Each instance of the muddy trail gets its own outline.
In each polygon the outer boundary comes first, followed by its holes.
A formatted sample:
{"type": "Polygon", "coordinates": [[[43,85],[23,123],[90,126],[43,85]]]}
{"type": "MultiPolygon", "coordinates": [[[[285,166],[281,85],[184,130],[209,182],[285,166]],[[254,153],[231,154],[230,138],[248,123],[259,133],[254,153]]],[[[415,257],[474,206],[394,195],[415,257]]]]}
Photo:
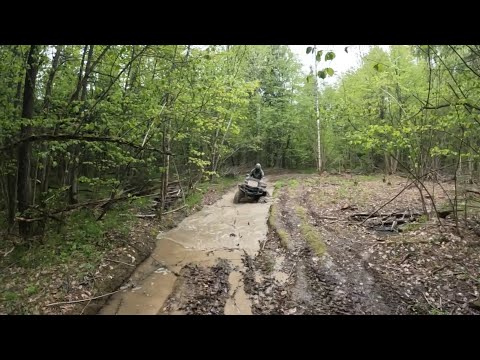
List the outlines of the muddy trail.
{"type": "MultiPolygon", "coordinates": [[[[228,191],[219,201],[211,205],[207,205],[200,211],[184,219],[176,228],[158,235],[156,247],[152,253],[137,269],[127,283],[123,285],[123,291],[112,296],[106,306],[101,310],[99,314],[251,314],[250,301],[243,288],[243,274],[246,270],[242,260],[246,256],[255,257],[268,233],[267,220],[271,197],[266,197],[257,203],[242,200],[241,204],[234,204],[233,199],[237,188],[228,191]]],[[[264,178],[268,185],[267,190],[271,195],[276,177],[272,176],[264,178]]]]}
{"type": "MultiPolygon", "coordinates": [[[[224,195],[222,199],[185,219],[175,229],[159,234],[155,250],[135,272],[119,293],[112,296],[100,314],[283,314],[287,315],[334,314],[478,314],[479,275],[478,266],[480,258],[477,235],[471,231],[461,238],[450,232],[439,232],[433,221],[424,221],[416,215],[421,211],[420,197],[415,189],[409,189],[382,210],[389,215],[380,220],[383,227],[393,228],[398,223],[402,224],[401,230],[386,232],[378,225],[379,217],[364,218],[368,214],[387,201],[407,182],[405,178],[393,177],[386,184],[381,178],[284,174],[267,176],[269,197],[258,203],[232,203],[236,188],[224,195]]],[[[437,199],[440,203],[445,195],[439,194],[437,199]]],[[[452,221],[445,218],[445,227],[452,221]]]]}

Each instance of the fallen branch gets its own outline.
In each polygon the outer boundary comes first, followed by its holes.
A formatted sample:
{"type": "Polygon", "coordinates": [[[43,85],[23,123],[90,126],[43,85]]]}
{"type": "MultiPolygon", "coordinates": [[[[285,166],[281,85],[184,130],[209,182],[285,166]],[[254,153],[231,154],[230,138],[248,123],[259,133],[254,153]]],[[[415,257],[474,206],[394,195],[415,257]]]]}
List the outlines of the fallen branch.
{"type": "Polygon", "coordinates": [[[261,250],[263,251],[267,242],[268,242],[269,238],[267,236],[267,238],[263,243],[261,250]]]}
{"type": "Polygon", "coordinates": [[[12,263],[7,266],[0,269],[0,272],[4,272],[3,271],[8,269],[14,265],[20,262],[22,260],[18,260],[12,263]]]}
{"type": "Polygon", "coordinates": [[[289,279],[293,271],[297,264],[297,262],[295,262],[292,267],[287,277],[287,281],[289,279]]]}
{"type": "Polygon", "coordinates": [[[86,309],[90,304],[91,302],[91,298],[89,301],[82,310],[80,314],[80,315],[84,315],[83,314],[86,309]]]}
{"type": "Polygon", "coordinates": [[[322,216],[318,216],[319,219],[332,220],[338,220],[338,217],[322,216]]]}
{"type": "Polygon", "coordinates": [[[402,213],[387,213],[389,214],[383,213],[378,214],[366,213],[356,213],[349,216],[351,218],[359,217],[363,217],[378,218],[378,217],[383,218],[385,221],[389,218],[394,217],[399,219],[401,219],[396,221],[405,221],[403,220],[407,215],[411,218],[413,217],[417,217],[421,216],[421,214],[416,212],[415,213],[409,212],[404,212],[402,213]]]}
{"type": "Polygon", "coordinates": [[[92,206],[96,206],[100,205],[103,209],[104,208],[109,205],[113,202],[128,200],[132,200],[136,198],[147,196],[151,196],[156,195],[151,193],[153,191],[157,188],[151,188],[139,191],[134,193],[124,192],[121,194],[131,194],[131,196],[126,195],[116,198],[106,198],[98,200],[76,204],[69,205],[64,208],[60,209],[51,210],[50,214],[54,214],[66,212],[74,210],[79,208],[92,206]]]}
{"type": "Polygon", "coordinates": [[[412,254],[413,253],[408,252],[410,253],[407,253],[399,264],[400,265],[404,263],[412,254]]]}
{"type": "Polygon", "coordinates": [[[58,302],[45,305],[47,307],[55,306],[60,305],[70,304],[79,303],[87,301],[90,301],[105,297],[119,292],[123,290],[121,289],[119,289],[119,290],[102,295],[90,298],[79,300],[70,301],[62,302],[58,302]]]}
{"type": "Polygon", "coordinates": [[[162,213],[162,215],[164,215],[178,211],[186,207],[188,205],[184,205],[176,209],[172,210],[162,213]]]}
{"type": "Polygon", "coordinates": [[[17,217],[16,216],[15,221],[31,223],[32,222],[40,221],[44,221],[46,218],[50,218],[62,223],[64,223],[64,221],[52,215],[45,215],[45,216],[37,218],[31,218],[17,217]]]}
{"type": "Polygon", "coordinates": [[[434,269],[431,273],[431,275],[433,275],[438,272],[442,270],[448,266],[449,265],[444,265],[436,269],[434,269]]]}
{"type": "Polygon", "coordinates": [[[137,216],[135,217],[142,218],[152,218],[156,217],[156,214],[138,214],[134,216],[137,216]]]}
{"type": "Polygon", "coordinates": [[[9,250],[5,252],[3,256],[5,257],[9,255],[15,248],[15,246],[13,246],[12,249],[9,250]]]}
{"type": "Polygon", "coordinates": [[[135,265],[124,262],[116,260],[105,258],[104,260],[108,261],[122,264],[132,267],[135,267],[133,266],[135,265]]]}

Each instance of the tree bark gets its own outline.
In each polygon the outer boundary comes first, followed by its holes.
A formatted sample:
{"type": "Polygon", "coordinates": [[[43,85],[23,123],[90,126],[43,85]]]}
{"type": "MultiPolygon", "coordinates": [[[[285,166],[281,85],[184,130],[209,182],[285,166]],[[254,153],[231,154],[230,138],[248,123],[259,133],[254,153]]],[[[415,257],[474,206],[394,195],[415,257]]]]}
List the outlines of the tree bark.
{"type": "MultiPolygon", "coordinates": [[[[59,64],[60,56],[63,50],[63,46],[58,44],[52,63],[52,67],[50,71],[46,86],[43,106],[43,110],[46,116],[48,116],[50,110],[51,102],[51,96],[53,85],[54,80],[59,64]]],[[[48,191],[49,176],[51,164],[48,154],[43,160],[43,168],[40,175],[41,187],[41,193],[48,191]]],[[[47,151],[47,147],[46,144],[43,148],[44,151],[47,151]]]]}
{"type": "Polygon", "coordinates": [[[321,141],[321,131],[320,116],[319,109],[318,88],[317,71],[316,50],[316,44],[313,51],[314,63],[314,78],[315,104],[316,121],[317,127],[317,152],[318,160],[317,169],[320,174],[322,171],[322,166],[321,141]]]}
{"type": "MultiPolygon", "coordinates": [[[[18,210],[22,213],[26,211],[31,204],[30,164],[31,162],[31,143],[27,142],[19,145],[18,150],[18,167],[17,190],[18,210]]],[[[37,54],[38,56],[38,45],[31,45],[28,56],[25,79],[22,114],[23,119],[33,119],[35,86],[38,69],[37,54]]],[[[25,238],[30,234],[31,224],[24,222],[19,222],[19,229],[20,235],[25,238]]],[[[21,125],[21,137],[28,137],[31,133],[31,125],[21,125]]]]}
{"type": "MultiPolygon", "coordinates": [[[[69,190],[68,194],[69,204],[74,204],[78,203],[78,179],[80,159],[80,148],[78,144],[73,147],[72,158],[70,161],[69,176],[69,190]]],[[[77,100],[79,96],[82,102],[85,102],[86,98],[87,90],[88,78],[91,72],[92,68],[92,60],[94,48],[94,45],[90,45],[88,49],[88,53],[87,60],[85,67],[85,72],[83,76],[82,75],[83,62],[81,65],[79,76],[79,82],[77,85],[77,91],[73,100],[77,100]]],[[[87,50],[87,45],[84,50],[84,57],[87,50]]]]}

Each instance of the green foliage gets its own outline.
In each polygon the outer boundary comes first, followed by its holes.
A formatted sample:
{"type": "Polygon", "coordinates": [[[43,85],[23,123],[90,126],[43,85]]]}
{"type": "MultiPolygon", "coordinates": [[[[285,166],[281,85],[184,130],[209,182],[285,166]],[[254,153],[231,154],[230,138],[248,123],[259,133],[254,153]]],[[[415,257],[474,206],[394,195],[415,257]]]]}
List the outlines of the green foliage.
{"type": "Polygon", "coordinates": [[[333,60],[335,57],[335,53],[330,51],[331,52],[327,52],[325,55],[325,61],[333,60]]]}
{"type": "Polygon", "coordinates": [[[325,79],[327,76],[327,72],[325,70],[322,70],[318,71],[317,75],[322,79],[325,79]]]}
{"type": "MultiPolygon", "coordinates": [[[[181,45],[96,45],[92,47],[83,45],[39,46],[39,68],[32,119],[20,119],[28,45],[0,45],[0,147],[22,137],[21,128],[28,125],[32,134],[48,134],[52,139],[32,142],[31,164],[32,190],[32,207],[21,216],[39,217],[48,212],[60,210],[76,200],[82,202],[95,201],[129,189],[157,188],[168,172],[170,182],[179,178],[189,185],[200,179],[213,179],[225,168],[260,162],[264,167],[313,168],[316,164],[316,135],[315,86],[320,83],[319,110],[322,150],[327,169],[374,171],[382,169],[392,172],[401,167],[420,174],[431,166],[451,166],[459,161],[474,164],[472,171],[478,171],[479,150],[478,111],[478,46],[391,46],[387,52],[374,45],[361,59],[359,66],[340,76],[333,68],[325,66],[315,73],[303,74],[301,65],[288,46],[272,45],[185,46],[181,45]],[[324,80],[335,75],[338,80],[333,86],[325,81],[312,81],[315,76],[324,80]],[[58,134],[79,136],[74,139],[54,139],[58,134]],[[71,196],[77,186],[80,192],[73,201],[71,196]],[[99,141],[85,141],[81,137],[99,138],[99,141]],[[91,67],[85,77],[89,53],[91,67]],[[167,149],[173,156],[162,154],[167,149]]],[[[16,199],[6,196],[8,179],[18,173],[17,151],[13,149],[0,155],[1,186],[0,210],[5,212],[16,199]]],[[[335,60],[334,52],[307,46],[306,51],[318,62],[335,60]]],[[[190,205],[199,201],[189,198],[190,205]]]]}

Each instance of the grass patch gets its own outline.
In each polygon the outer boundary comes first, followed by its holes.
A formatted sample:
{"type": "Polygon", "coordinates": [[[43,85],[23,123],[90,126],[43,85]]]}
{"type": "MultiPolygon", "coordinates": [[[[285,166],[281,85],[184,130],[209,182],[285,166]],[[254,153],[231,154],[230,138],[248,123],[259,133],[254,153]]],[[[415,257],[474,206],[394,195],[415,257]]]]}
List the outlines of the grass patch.
{"type": "Polygon", "coordinates": [[[319,256],[325,255],[326,250],[326,246],[321,237],[321,235],[316,228],[308,223],[308,218],[306,209],[301,206],[295,206],[295,212],[301,221],[300,228],[300,232],[314,252],[319,256]]]}
{"type": "Polygon", "coordinates": [[[274,185],[274,188],[272,196],[274,196],[275,197],[279,190],[280,189],[287,185],[286,184],[284,181],[280,180],[278,181],[276,181],[274,185]]]}
{"type": "Polygon", "coordinates": [[[204,192],[200,192],[202,191],[201,190],[191,193],[186,197],[185,202],[188,208],[191,209],[196,206],[200,204],[203,198],[204,192]]]}
{"type": "Polygon", "coordinates": [[[292,179],[288,181],[288,186],[293,189],[296,189],[299,185],[299,184],[298,180],[294,179],[292,179]]]}
{"type": "Polygon", "coordinates": [[[273,204],[270,208],[269,212],[268,223],[269,227],[275,231],[275,232],[278,236],[281,244],[284,248],[288,248],[289,244],[289,234],[283,229],[277,227],[278,208],[276,204],[273,204]]]}
{"type": "Polygon", "coordinates": [[[422,224],[426,223],[428,219],[426,215],[422,215],[414,222],[408,223],[402,226],[401,227],[402,232],[406,232],[419,230],[422,225],[422,224]]]}
{"type": "Polygon", "coordinates": [[[326,251],[326,247],[323,241],[319,232],[311,225],[306,223],[302,223],[300,227],[301,234],[302,234],[309,245],[314,251],[318,256],[324,255],[326,251]]]}
{"type": "Polygon", "coordinates": [[[350,191],[347,187],[347,186],[342,185],[337,191],[337,194],[338,198],[345,199],[350,197],[350,191]]]}
{"type": "Polygon", "coordinates": [[[281,245],[285,248],[288,248],[289,240],[289,235],[286,231],[282,229],[278,229],[277,232],[278,235],[280,240],[281,245]]]}
{"type": "Polygon", "coordinates": [[[270,208],[269,210],[268,225],[272,227],[273,228],[275,228],[276,224],[277,208],[277,207],[274,203],[270,208]]]}
{"type": "Polygon", "coordinates": [[[10,291],[4,291],[2,295],[3,295],[3,301],[9,302],[13,302],[18,300],[19,296],[17,293],[10,291]]]}
{"type": "Polygon", "coordinates": [[[434,308],[429,311],[429,315],[448,315],[450,314],[446,311],[442,311],[438,309],[434,308]]]}

